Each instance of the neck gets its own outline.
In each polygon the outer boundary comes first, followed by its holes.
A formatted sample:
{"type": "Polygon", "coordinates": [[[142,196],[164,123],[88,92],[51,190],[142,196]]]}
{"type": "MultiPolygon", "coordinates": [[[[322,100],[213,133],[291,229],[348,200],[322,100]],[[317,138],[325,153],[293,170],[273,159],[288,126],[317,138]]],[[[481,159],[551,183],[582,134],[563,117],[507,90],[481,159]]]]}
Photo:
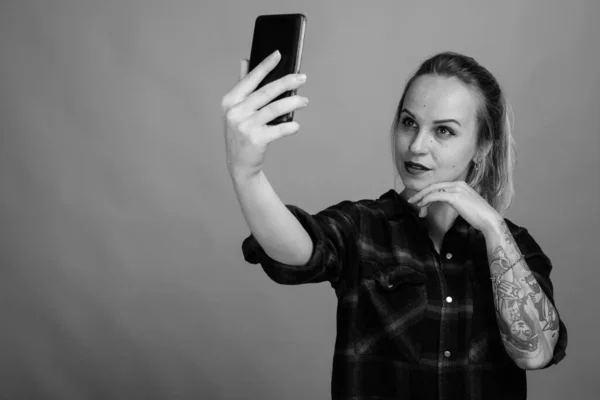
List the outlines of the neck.
{"type": "Polygon", "coordinates": [[[430,205],[428,210],[428,214],[425,218],[428,222],[430,234],[441,238],[452,226],[458,214],[449,204],[437,202],[430,205]]]}
{"type": "MultiPolygon", "coordinates": [[[[426,217],[424,217],[429,226],[430,235],[437,238],[441,238],[450,228],[458,215],[455,209],[446,203],[438,202],[431,203],[428,208],[428,212],[426,217]]],[[[412,191],[405,188],[400,195],[402,198],[407,199],[417,192],[412,191]]],[[[411,207],[418,213],[419,207],[411,203],[411,207]]]]}

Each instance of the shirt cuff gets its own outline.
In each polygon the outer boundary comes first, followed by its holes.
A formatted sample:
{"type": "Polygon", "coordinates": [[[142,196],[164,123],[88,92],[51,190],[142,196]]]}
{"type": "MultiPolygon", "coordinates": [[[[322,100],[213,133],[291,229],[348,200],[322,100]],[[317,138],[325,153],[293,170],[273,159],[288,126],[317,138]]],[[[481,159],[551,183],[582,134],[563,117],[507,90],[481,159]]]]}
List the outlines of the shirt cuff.
{"type": "Polygon", "coordinates": [[[286,285],[294,285],[327,281],[335,281],[340,269],[332,256],[331,247],[328,242],[323,228],[315,217],[295,205],[285,205],[288,209],[297,219],[309,235],[313,243],[313,251],[307,263],[303,265],[291,265],[279,262],[269,257],[252,234],[243,241],[242,248],[244,259],[251,264],[260,264],[267,275],[275,282],[286,285]]]}

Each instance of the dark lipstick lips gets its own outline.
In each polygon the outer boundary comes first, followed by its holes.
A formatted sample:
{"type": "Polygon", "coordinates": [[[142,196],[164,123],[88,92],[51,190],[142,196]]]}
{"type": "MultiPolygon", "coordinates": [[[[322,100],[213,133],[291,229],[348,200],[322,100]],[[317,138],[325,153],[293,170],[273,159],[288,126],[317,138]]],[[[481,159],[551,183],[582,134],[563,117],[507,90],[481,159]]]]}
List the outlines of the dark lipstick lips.
{"type": "Polygon", "coordinates": [[[405,166],[410,167],[412,167],[418,169],[426,170],[430,170],[430,168],[427,168],[421,164],[410,162],[405,162],[405,166]]]}

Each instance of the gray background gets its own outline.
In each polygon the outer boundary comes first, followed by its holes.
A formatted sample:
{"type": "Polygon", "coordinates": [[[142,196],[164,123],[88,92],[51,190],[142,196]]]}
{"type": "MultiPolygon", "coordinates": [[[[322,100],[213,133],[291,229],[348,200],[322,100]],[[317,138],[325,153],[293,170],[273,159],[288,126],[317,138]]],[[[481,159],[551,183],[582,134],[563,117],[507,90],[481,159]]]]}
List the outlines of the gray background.
{"type": "Polygon", "coordinates": [[[570,333],[568,356],[558,367],[528,373],[531,399],[593,398],[598,392],[598,226],[600,108],[598,1],[326,1],[279,1],[3,0],[0,4],[0,274],[0,399],[117,399],[152,398],[257,399],[328,399],[334,337],[335,295],[328,284],[289,287],[272,283],[259,267],[244,263],[240,247],[248,232],[226,169],[220,100],[237,80],[240,58],[248,56],[255,16],[267,13],[304,12],[308,20],[302,68],[309,78],[301,93],[311,99],[310,107],[295,114],[302,131],[270,145],[265,171],[282,200],[313,213],[345,199],[375,198],[395,185],[387,132],[405,81],[423,59],[445,49],[471,54],[497,76],[514,106],[517,149],[516,199],[507,217],[528,228],[554,263],[553,279],[557,305],[570,333]]]}

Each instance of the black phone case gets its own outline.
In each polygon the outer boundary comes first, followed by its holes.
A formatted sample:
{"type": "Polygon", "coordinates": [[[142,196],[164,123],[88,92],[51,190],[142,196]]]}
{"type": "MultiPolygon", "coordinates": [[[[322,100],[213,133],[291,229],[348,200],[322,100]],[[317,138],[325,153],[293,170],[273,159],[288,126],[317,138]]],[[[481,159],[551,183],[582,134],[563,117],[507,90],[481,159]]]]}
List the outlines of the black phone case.
{"type": "MultiPolygon", "coordinates": [[[[256,18],[248,70],[251,71],[266,58],[276,50],[280,50],[281,58],[277,66],[261,81],[256,90],[288,74],[299,73],[301,60],[306,20],[305,14],[273,14],[271,15],[261,15],[256,18]]],[[[275,125],[293,120],[294,113],[290,112],[267,123],[267,125],[275,125]]],[[[296,90],[285,92],[275,98],[271,102],[296,94],[296,90]]]]}

